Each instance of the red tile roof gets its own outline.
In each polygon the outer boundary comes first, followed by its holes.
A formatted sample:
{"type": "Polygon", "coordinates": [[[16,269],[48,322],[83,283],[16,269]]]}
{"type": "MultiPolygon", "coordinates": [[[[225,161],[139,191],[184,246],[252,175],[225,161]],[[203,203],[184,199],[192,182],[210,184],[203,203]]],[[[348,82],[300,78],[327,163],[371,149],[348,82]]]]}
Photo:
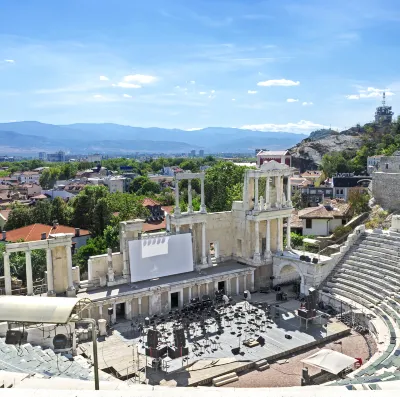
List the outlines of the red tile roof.
{"type": "Polygon", "coordinates": [[[332,214],[333,213],[329,211],[323,206],[319,206],[317,207],[312,207],[304,209],[299,211],[299,219],[332,219],[334,218],[332,214]]]}
{"type": "Polygon", "coordinates": [[[151,206],[160,205],[160,203],[155,200],[154,200],[150,198],[145,198],[143,201],[143,206],[151,206]]]}
{"type": "Polygon", "coordinates": [[[166,229],[166,220],[164,219],[161,221],[149,222],[143,223],[143,227],[142,228],[143,232],[147,232],[159,230],[164,229],[166,229]]]}
{"type": "Polygon", "coordinates": [[[36,196],[31,197],[33,198],[31,199],[39,200],[43,199],[47,199],[48,198],[47,196],[43,194],[40,194],[36,196]]]}
{"type": "Polygon", "coordinates": [[[163,206],[161,207],[166,213],[171,214],[173,212],[174,206],[163,206]]]}
{"type": "MultiPolygon", "coordinates": [[[[7,231],[6,236],[6,242],[16,242],[20,240],[26,241],[34,241],[41,240],[42,233],[46,233],[46,238],[48,239],[50,234],[63,233],[71,233],[75,235],[75,228],[67,226],[60,225],[56,227],[51,226],[42,224],[33,224],[27,226],[9,231],[7,231]]],[[[80,229],[80,236],[86,236],[91,235],[89,231],[84,229],[80,229]]]]}

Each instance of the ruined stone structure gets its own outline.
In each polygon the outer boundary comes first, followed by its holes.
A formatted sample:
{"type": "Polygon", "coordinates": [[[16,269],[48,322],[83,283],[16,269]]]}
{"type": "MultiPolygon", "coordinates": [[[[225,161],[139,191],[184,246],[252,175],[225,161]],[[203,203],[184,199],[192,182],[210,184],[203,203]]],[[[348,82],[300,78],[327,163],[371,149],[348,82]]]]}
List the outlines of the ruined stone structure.
{"type": "Polygon", "coordinates": [[[400,210],[400,153],[396,152],[393,156],[384,156],[380,157],[380,161],[376,169],[372,174],[372,195],[375,199],[377,204],[388,210],[400,210]]]}

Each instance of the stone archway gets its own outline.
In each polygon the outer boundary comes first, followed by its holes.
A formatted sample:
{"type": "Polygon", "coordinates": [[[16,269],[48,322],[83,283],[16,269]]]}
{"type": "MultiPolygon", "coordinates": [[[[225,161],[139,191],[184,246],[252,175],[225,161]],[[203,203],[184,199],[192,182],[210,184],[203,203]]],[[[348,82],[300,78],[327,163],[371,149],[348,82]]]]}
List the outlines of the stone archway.
{"type": "Polygon", "coordinates": [[[285,282],[294,281],[297,279],[300,279],[300,292],[305,294],[305,280],[303,271],[295,260],[281,259],[274,258],[273,271],[274,280],[274,284],[280,284],[285,282]]]}

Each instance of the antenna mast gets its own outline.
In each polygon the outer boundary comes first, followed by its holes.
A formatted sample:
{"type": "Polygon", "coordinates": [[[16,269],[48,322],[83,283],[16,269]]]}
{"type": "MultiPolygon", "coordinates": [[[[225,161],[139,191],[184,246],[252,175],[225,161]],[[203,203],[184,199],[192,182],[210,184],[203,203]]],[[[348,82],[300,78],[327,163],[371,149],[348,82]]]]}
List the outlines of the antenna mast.
{"type": "Polygon", "coordinates": [[[385,90],[383,93],[382,105],[385,106],[385,90]]]}

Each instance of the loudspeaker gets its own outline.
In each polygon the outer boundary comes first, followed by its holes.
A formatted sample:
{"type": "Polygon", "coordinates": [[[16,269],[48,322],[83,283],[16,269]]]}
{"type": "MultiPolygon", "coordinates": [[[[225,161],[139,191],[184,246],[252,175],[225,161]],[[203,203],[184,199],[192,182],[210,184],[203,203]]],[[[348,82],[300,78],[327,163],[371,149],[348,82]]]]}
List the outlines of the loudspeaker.
{"type": "Polygon", "coordinates": [[[114,308],[110,307],[108,309],[108,315],[111,316],[113,315],[113,309],[114,308]]]}
{"type": "Polygon", "coordinates": [[[236,355],[240,353],[240,347],[235,347],[237,348],[232,348],[231,351],[233,355],[236,355]]]}
{"type": "Polygon", "coordinates": [[[264,338],[261,336],[260,335],[257,339],[257,341],[262,347],[265,343],[265,338],[264,338]]]}
{"type": "Polygon", "coordinates": [[[6,335],[5,344],[9,344],[14,345],[22,343],[23,335],[21,331],[13,330],[8,330],[6,333],[6,335]]]}
{"type": "Polygon", "coordinates": [[[58,334],[53,338],[53,342],[54,350],[65,349],[67,345],[68,340],[66,335],[62,334],[58,334]]]}
{"type": "Polygon", "coordinates": [[[167,346],[164,346],[160,348],[146,348],[145,351],[146,356],[154,358],[160,358],[166,354],[167,352],[167,346]]]}
{"type": "Polygon", "coordinates": [[[180,328],[173,331],[174,338],[174,342],[175,346],[179,348],[182,347],[186,346],[186,342],[185,338],[184,329],[182,328],[180,328]]]}
{"type": "Polygon", "coordinates": [[[181,348],[173,347],[168,347],[168,357],[172,358],[170,359],[175,359],[181,357],[189,355],[189,351],[188,347],[179,347],[181,348]]]}
{"type": "Polygon", "coordinates": [[[147,333],[147,343],[149,347],[153,348],[157,348],[158,344],[158,331],[157,331],[150,329],[149,329],[147,333]]]}
{"type": "Polygon", "coordinates": [[[292,336],[288,334],[285,334],[285,338],[288,339],[292,339],[292,336]]]}

